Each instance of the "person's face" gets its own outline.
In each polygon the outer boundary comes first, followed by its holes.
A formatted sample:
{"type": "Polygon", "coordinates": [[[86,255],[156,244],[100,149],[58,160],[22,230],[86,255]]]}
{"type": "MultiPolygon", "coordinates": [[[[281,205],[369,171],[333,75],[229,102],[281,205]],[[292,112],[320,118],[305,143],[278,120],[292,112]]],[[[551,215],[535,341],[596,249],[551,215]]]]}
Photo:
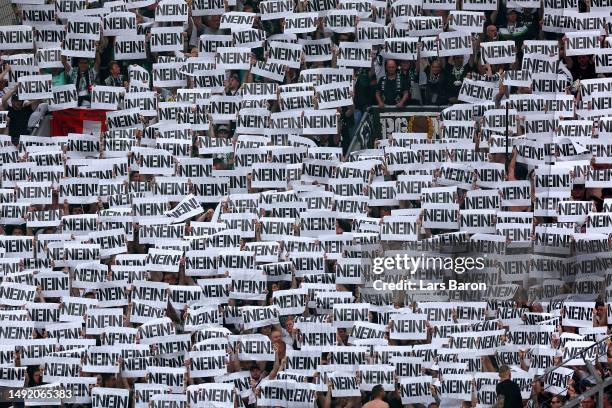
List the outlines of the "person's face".
{"type": "Polygon", "coordinates": [[[13,235],[16,236],[23,236],[24,234],[24,233],[23,229],[19,228],[15,228],[13,231],[13,235]]]}
{"type": "Polygon", "coordinates": [[[270,339],[273,344],[277,344],[281,342],[281,334],[280,332],[275,330],[270,335],[270,339]]]}
{"type": "Polygon", "coordinates": [[[40,383],[41,381],[41,374],[40,370],[36,370],[33,374],[33,379],[35,383],[40,383]]]}
{"type": "Polygon", "coordinates": [[[431,64],[431,72],[434,74],[439,74],[441,71],[441,66],[439,62],[436,61],[431,64]]]}
{"type": "Polygon", "coordinates": [[[517,20],[517,13],[513,11],[514,12],[510,12],[507,16],[507,19],[508,23],[515,23],[517,20]]]}
{"type": "Polygon", "coordinates": [[[105,382],[105,386],[111,388],[115,388],[117,384],[117,380],[115,376],[110,376],[105,382]]]}
{"type": "Polygon", "coordinates": [[[574,186],[571,193],[572,194],[572,198],[576,199],[580,199],[584,194],[584,192],[585,190],[583,185],[574,185],[574,186]]]}
{"type": "Polygon", "coordinates": [[[210,17],[208,21],[208,25],[211,29],[215,29],[215,30],[219,29],[220,25],[220,21],[221,17],[220,15],[214,15],[210,17]]]}
{"type": "Polygon", "coordinates": [[[606,315],[607,313],[606,306],[604,305],[602,306],[597,306],[596,309],[596,313],[598,317],[601,317],[606,315]]]}
{"type": "Polygon", "coordinates": [[[250,371],[251,378],[255,380],[258,380],[261,374],[261,370],[257,367],[258,368],[253,367],[255,368],[251,368],[250,371]]]}
{"type": "Polygon", "coordinates": [[[496,38],[497,36],[497,27],[492,25],[491,25],[487,27],[487,36],[490,38],[496,38]]]}
{"type": "Polygon", "coordinates": [[[409,61],[405,60],[402,60],[400,63],[401,70],[403,71],[407,71],[409,69],[410,65],[409,61]]]}
{"type": "Polygon", "coordinates": [[[171,285],[176,285],[178,282],[178,280],[174,273],[165,273],[164,276],[163,281],[171,285]]]}
{"type": "Polygon", "coordinates": [[[12,101],[12,106],[13,108],[18,110],[22,108],[23,106],[23,102],[22,100],[14,99],[12,101]]]}
{"type": "Polygon", "coordinates": [[[292,319],[288,319],[286,323],[286,329],[289,333],[290,332],[293,330],[294,326],[294,321],[292,319]]]}
{"type": "Polygon", "coordinates": [[[233,76],[230,79],[230,86],[232,89],[236,89],[238,88],[240,84],[237,77],[233,76]]]}
{"type": "Polygon", "coordinates": [[[389,60],[391,61],[388,61],[386,66],[387,72],[389,75],[393,75],[395,74],[397,70],[397,66],[395,62],[396,61],[389,60]]]}
{"type": "Polygon", "coordinates": [[[464,57],[462,56],[455,56],[454,60],[453,61],[455,66],[458,67],[462,67],[464,64],[464,57]]]}
{"type": "Polygon", "coordinates": [[[551,407],[561,407],[562,402],[561,401],[559,397],[553,397],[551,401],[551,407]]]}
{"type": "Polygon", "coordinates": [[[348,337],[346,329],[342,328],[341,328],[337,330],[338,337],[340,337],[343,341],[348,337]]]}
{"type": "Polygon", "coordinates": [[[540,393],[542,390],[542,386],[540,382],[539,381],[535,381],[533,384],[533,389],[535,393],[540,393]]]}
{"type": "Polygon", "coordinates": [[[578,57],[578,61],[580,65],[584,67],[584,66],[588,65],[589,59],[589,57],[585,55],[582,55],[578,57]]]}
{"type": "Polygon", "coordinates": [[[87,60],[83,59],[80,59],[78,65],[78,67],[81,72],[83,72],[87,71],[88,67],[88,65],[87,60]]]}
{"type": "Polygon", "coordinates": [[[115,76],[118,76],[120,73],[120,68],[118,64],[113,64],[111,67],[111,74],[115,76]]]}
{"type": "Polygon", "coordinates": [[[595,403],[593,398],[591,397],[584,399],[581,403],[581,408],[593,408],[595,407],[595,403]]]}

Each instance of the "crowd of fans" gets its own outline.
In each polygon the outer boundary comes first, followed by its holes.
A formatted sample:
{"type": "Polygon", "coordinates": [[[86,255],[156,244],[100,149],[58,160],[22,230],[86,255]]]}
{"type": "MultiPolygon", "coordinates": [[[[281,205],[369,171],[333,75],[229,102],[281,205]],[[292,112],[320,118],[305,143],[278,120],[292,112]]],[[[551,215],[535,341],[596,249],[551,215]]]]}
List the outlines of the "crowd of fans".
{"type": "MultiPolygon", "coordinates": [[[[393,59],[383,43],[372,41],[371,67],[352,66],[352,101],[337,108],[337,133],[302,134],[297,129],[262,129],[253,135],[238,132],[236,120],[219,120],[207,113],[208,129],[184,127],[176,121],[159,121],[156,115],[138,115],[138,123],[120,129],[106,122],[104,131],[94,135],[29,136],[53,107],[53,99],[22,99],[16,82],[37,48],[12,50],[0,45],[2,64],[0,79],[1,110],[6,112],[0,144],[1,187],[0,192],[0,324],[4,338],[0,345],[0,384],[6,387],[57,387],[74,391],[68,398],[51,398],[46,404],[102,407],[123,406],[92,395],[114,396],[113,390],[127,390],[130,407],[185,407],[270,406],[335,408],[436,407],[557,407],[577,397],[584,408],[596,406],[598,396],[582,395],[610,376],[609,320],[612,277],[609,235],[612,221],[610,149],[595,150],[595,140],[607,148],[612,142],[602,129],[607,111],[593,108],[595,98],[611,98],[603,92],[591,95],[582,84],[611,75],[596,67],[594,54],[566,56],[566,34],[545,29],[544,16],[568,8],[573,14],[605,19],[600,46],[605,50],[610,7],[580,1],[529,8],[499,0],[493,10],[482,12],[482,30],[471,34],[471,54],[393,59]],[[488,280],[487,290],[451,293],[447,290],[373,290],[372,259],[400,253],[439,257],[447,253],[488,257],[484,274],[470,271],[459,276],[449,268],[418,269],[414,275],[394,269],[399,276],[434,282],[488,280]],[[438,129],[379,136],[370,150],[348,152],[359,122],[370,106],[404,108],[418,105],[439,107],[438,129]],[[509,72],[522,72],[525,40],[547,41],[554,53],[530,58],[553,61],[555,76],[568,83],[561,94],[539,93],[531,86],[508,85],[509,72]],[[515,61],[503,64],[488,64],[481,54],[481,43],[514,41],[515,61]],[[545,102],[570,96],[572,114],[521,108],[519,97],[529,94],[545,102]],[[254,165],[287,163],[285,187],[270,187],[256,179],[254,165]],[[382,238],[385,224],[397,220],[416,224],[415,238],[382,238]],[[466,80],[495,87],[492,98],[475,102],[463,97],[466,80]],[[568,142],[558,132],[563,121],[569,126],[588,126],[589,135],[568,142]],[[562,201],[586,203],[586,212],[562,218],[556,205],[562,201]],[[527,180],[528,198],[512,202],[504,189],[527,180]],[[466,225],[457,218],[470,212],[492,215],[483,226],[466,225]],[[526,121],[553,121],[553,128],[530,138],[526,121]],[[451,226],[432,223],[429,215],[457,208],[451,226]],[[497,189],[494,205],[467,205],[479,193],[497,189]],[[143,164],[149,156],[173,155],[171,169],[143,164]],[[220,366],[202,375],[202,358],[222,354],[220,366]],[[497,113],[504,126],[488,126],[483,117],[508,105],[511,113],[497,113]],[[545,158],[528,159],[524,146],[546,145],[545,158]],[[452,140],[447,132],[458,127],[474,129],[465,140],[452,140]],[[198,206],[191,216],[172,215],[194,197],[198,206]],[[231,384],[231,399],[200,392],[231,384]],[[307,221],[312,213],[335,223],[334,231],[307,221]],[[367,311],[365,319],[344,320],[345,307],[367,311]],[[121,317],[97,327],[91,317],[107,312],[121,317]],[[399,196],[402,182],[419,184],[414,197],[399,196]],[[493,140],[503,140],[510,127],[509,149],[493,150],[493,140]],[[416,392],[405,385],[414,379],[425,382],[428,389],[416,392]],[[175,127],[188,133],[188,141],[168,138],[175,127]],[[399,325],[404,321],[427,322],[415,332],[399,325]],[[221,197],[206,193],[209,183],[220,184],[221,197]],[[64,186],[91,185],[93,196],[64,186]],[[560,175],[560,185],[551,187],[545,181],[550,174],[560,175]],[[586,312],[586,319],[568,318],[574,309],[586,312]],[[452,115],[471,106],[467,121],[452,115]],[[538,198],[558,197],[543,210],[538,198]],[[253,309],[267,318],[245,321],[253,309]],[[188,144],[189,155],[175,153],[180,143],[188,144]],[[264,350],[244,350],[249,341],[257,342],[264,350]],[[277,237],[269,225],[290,227],[277,237]],[[466,385],[467,395],[452,390],[457,382],[466,385]],[[491,181],[482,169],[500,173],[501,177],[491,181]],[[387,373],[394,373],[390,381],[366,373],[387,373]],[[529,240],[519,239],[516,231],[527,229],[529,240]],[[593,220],[610,213],[602,227],[593,220]],[[100,354],[109,357],[101,364],[92,363],[100,354]],[[132,354],[134,344],[143,347],[141,355],[132,354]],[[465,173],[465,179],[453,178],[453,171],[465,173]],[[280,300],[290,296],[290,308],[280,300]]],[[[132,13],[147,42],[146,59],[118,61],[114,53],[119,36],[98,35],[93,58],[61,56],[60,65],[37,72],[52,75],[52,87],[75,84],[78,108],[91,108],[95,86],[124,88],[127,93],[154,90],[156,104],[179,101],[180,87],[158,87],[133,80],[134,65],[152,74],[156,63],[211,62],[201,54],[201,42],[212,36],[231,36],[237,29],[221,28],[223,14],[195,15],[214,2],[188,3],[186,22],[160,21],[156,2],[78,2],[76,15],[103,16],[113,12],[132,13]],[[183,26],[183,45],[173,52],[151,52],[151,27],[183,26]]],[[[450,12],[407,0],[391,2],[356,0],[290,2],[293,13],[319,13],[312,32],[284,34],[285,18],[264,19],[258,1],[238,0],[235,5],[223,4],[225,12],[258,13],[250,29],[263,30],[266,41],[332,40],[331,54],[310,62],[302,55],[299,68],[284,67],[281,82],[252,73],[252,68],[269,59],[268,44],[250,48],[250,70],[225,70],[222,95],[244,97],[244,108],[261,108],[273,113],[284,112],[280,96],[254,101],[243,96],[245,83],[304,84],[314,98],[299,110],[314,110],[321,102],[302,74],[309,69],[337,68],[341,44],[359,43],[359,25],[368,22],[386,26],[385,33],[408,32],[410,17],[442,18],[438,33],[449,30],[450,12]],[[326,11],[359,10],[350,30],[325,25],[326,11]],[[419,5],[419,15],[392,16],[391,8],[400,3],[419,5]]],[[[38,23],[23,20],[26,11],[40,3],[23,0],[13,4],[18,25],[66,24],[71,17],[38,23]]],[[[63,10],[67,0],[55,0],[56,10],[63,10]]],[[[188,76],[185,89],[195,89],[193,77],[188,76]]],[[[602,406],[612,406],[608,389],[602,406]]]]}

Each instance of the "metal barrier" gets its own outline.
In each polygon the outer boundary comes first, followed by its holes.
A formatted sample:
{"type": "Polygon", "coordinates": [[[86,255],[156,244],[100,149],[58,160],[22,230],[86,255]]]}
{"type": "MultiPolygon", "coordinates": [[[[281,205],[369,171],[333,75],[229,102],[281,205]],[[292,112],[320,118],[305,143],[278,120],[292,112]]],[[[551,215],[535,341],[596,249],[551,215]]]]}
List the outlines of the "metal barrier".
{"type": "MultiPolygon", "coordinates": [[[[562,408],[568,408],[577,406],[586,398],[597,395],[597,408],[603,408],[603,394],[606,387],[612,385],[612,376],[605,379],[600,378],[589,360],[584,360],[587,369],[596,382],[595,386],[564,404],[562,408]]],[[[576,355],[572,356],[564,361],[548,370],[536,380],[522,387],[524,389],[529,385],[533,386],[534,383],[541,380],[546,376],[562,367],[566,367],[565,364],[579,356],[582,356],[593,348],[602,349],[601,345],[612,338],[612,335],[608,335],[591,345],[591,346],[583,349],[576,355]]],[[[603,354],[596,353],[595,361],[597,361],[603,354]]],[[[546,403],[556,396],[561,395],[558,393],[549,398],[546,403]]],[[[544,388],[544,392],[551,386],[544,388]]],[[[604,347],[605,352],[607,353],[607,348],[604,347]]]]}
{"type": "Polygon", "coordinates": [[[580,395],[580,396],[573,399],[564,404],[562,408],[569,408],[578,406],[584,399],[588,398],[597,394],[597,408],[604,408],[604,402],[603,394],[605,390],[608,386],[612,386],[612,377],[609,377],[600,383],[599,383],[594,387],[580,395]]]}

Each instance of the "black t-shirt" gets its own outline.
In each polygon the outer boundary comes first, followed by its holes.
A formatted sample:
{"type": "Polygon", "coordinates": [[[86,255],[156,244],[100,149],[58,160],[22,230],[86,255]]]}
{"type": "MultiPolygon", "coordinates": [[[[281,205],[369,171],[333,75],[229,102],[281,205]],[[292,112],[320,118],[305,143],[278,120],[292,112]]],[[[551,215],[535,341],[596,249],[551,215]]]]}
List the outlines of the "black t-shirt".
{"type": "Polygon", "coordinates": [[[401,99],[404,91],[409,91],[409,84],[407,79],[397,73],[396,78],[392,79],[387,79],[387,75],[383,77],[378,81],[377,90],[381,92],[381,95],[385,104],[390,105],[394,105],[398,103],[401,99]]]}
{"type": "Polygon", "coordinates": [[[18,140],[19,136],[23,134],[27,134],[28,124],[29,119],[33,112],[32,108],[29,106],[25,106],[20,109],[16,109],[12,107],[8,107],[8,116],[10,120],[9,125],[9,134],[14,142],[18,140]]]}
{"type": "Polygon", "coordinates": [[[363,69],[358,72],[355,83],[354,102],[355,108],[363,111],[375,103],[369,72],[369,70],[363,69]]]}
{"type": "Polygon", "coordinates": [[[584,68],[581,68],[576,60],[571,70],[574,82],[579,79],[581,80],[592,79],[596,78],[597,74],[596,73],[594,64],[590,63],[584,68]]]}
{"type": "Polygon", "coordinates": [[[498,383],[496,387],[496,392],[498,396],[503,395],[504,397],[504,408],[513,408],[522,407],[522,400],[520,388],[514,381],[510,380],[505,380],[498,383]]]}
{"type": "Polygon", "coordinates": [[[446,68],[445,73],[445,77],[447,89],[448,97],[458,97],[463,81],[467,75],[470,71],[469,64],[457,69],[450,64],[446,68]]]}

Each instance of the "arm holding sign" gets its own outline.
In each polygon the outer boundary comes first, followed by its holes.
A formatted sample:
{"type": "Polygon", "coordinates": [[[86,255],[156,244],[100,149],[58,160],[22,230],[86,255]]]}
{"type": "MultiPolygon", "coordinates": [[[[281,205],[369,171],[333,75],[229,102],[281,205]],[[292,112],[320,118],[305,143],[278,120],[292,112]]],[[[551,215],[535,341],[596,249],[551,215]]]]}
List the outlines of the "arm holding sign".
{"type": "Polygon", "coordinates": [[[5,93],[6,94],[2,96],[1,103],[2,101],[1,106],[2,110],[6,110],[8,107],[8,101],[15,93],[17,89],[17,85],[14,85],[12,89],[5,93]]]}
{"type": "Polygon", "coordinates": [[[491,358],[488,356],[482,356],[481,359],[482,364],[485,371],[488,372],[496,372],[496,370],[494,366],[491,361],[491,358]]]}
{"type": "Polygon", "coordinates": [[[524,350],[519,350],[518,354],[521,367],[524,371],[528,371],[529,369],[529,367],[525,360],[526,355],[526,351],[524,350]]]}
{"type": "Polygon", "coordinates": [[[440,399],[436,386],[432,384],[430,384],[429,387],[430,387],[431,395],[434,399],[437,404],[439,405],[441,400],[440,399]]]}
{"type": "Polygon", "coordinates": [[[331,67],[336,68],[337,68],[338,46],[332,46],[332,56],[331,67]]]}
{"type": "Polygon", "coordinates": [[[10,64],[6,63],[4,64],[4,68],[0,74],[0,81],[4,80],[4,79],[8,74],[11,70],[11,68],[10,64]]]}
{"type": "MultiPolygon", "coordinates": [[[[229,356],[228,357],[229,361],[228,368],[228,372],[237,372],[241,371],[240,360],[239,360],[237,355],[238,351],[234,348],[230,348],[229,356]]],[[[236,344],[236,348],[239,347],[239,344],[236,344]]]]}
{"type": "Polygon", "coordinates": [[[273,346],[275,353],[275,359],[273,367],[269,375],[268,374],[268,379],[272,380],[276,378],[277,374],[285,364],[286,362],[286,357],[282,358],[282,361],[281,358],[281,354],[279,351],[278,347],[275,343],[273,346]]]}
{"type": "Polygon", "coordinates": [[[66,77],[69,77],[71,72],[72,68],[65,55],[62,55],[61,58],[61,62],[64,68],[65,73],[66,77]]]}
{"type": "Polygon", "coordinates": [[[101,57],[102,51],[106,46],[106,40],[104,44],[100,43],[97,43],[96,48],[96,52],[94,64],[92,69],[93,69],[95,74],[94,78],[97,78],[100,69],[101,63],[101,57]]]}
{"type": "Polygon", "coordinates": [[[40,303],[46,303],[45,297],[43,296],[42,292],[42,288],[41,286],[37,286],[36,289],[36,294],[37,302],[40,303]]]}
{"type": "Polygon", "coordinates": [[[471,407],[476,407],[478,403],[477,388],[476,382],[474,378],[472,378],[472,386],[471,403],[471,407]]]}
{"type": "Polygon", "coordinates": [[[385,105],[385,104],[382,98],[382,93],[380,89],[380,81],[384,81],[385,80],[384,76],[383,78],[381,78],[377,84],[377,87],[375,95],[376,97],[376,101],[379,107],[384,107],[385,105]]]}
{"type": "Polygon", "coordinates": [[[130,390],[130,385],[127,379],[123,377],[122,373],[123,371],[124,360],[121,356],[118,360],[117,364],[119,368],[118,370],[117,377],[117,384],[124,389],[129,390],[130,390]]]}
{"type": "Polygon", "coordinates": [[[322,408],[331,408],[332,404],[332,382],[328,378],[327,383],[327,390],[324,401],[323,400],[322,408]]]}

